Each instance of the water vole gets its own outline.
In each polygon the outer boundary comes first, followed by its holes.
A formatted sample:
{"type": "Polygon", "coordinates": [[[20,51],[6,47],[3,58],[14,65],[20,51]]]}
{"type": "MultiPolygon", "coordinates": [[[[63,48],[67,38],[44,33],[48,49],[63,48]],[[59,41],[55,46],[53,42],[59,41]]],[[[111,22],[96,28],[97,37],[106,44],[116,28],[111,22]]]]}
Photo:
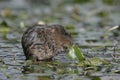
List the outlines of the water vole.
{"type": "Polygon", "coordinates": [[[31,58],[36,60],[39,61],[44,60],[48,60],[52,58],[54,56],[62,52],[67,52],[68,50],[68,48],[71,44],[72,46],[72,39],[71,35],[67,32],[63,26],[59,25],[34,25],[30,27],[25,31],[25,32],[22,37],[22,40],[21,40],[24,53],[26,57],[26,59],[31,59],[31,58]]]}

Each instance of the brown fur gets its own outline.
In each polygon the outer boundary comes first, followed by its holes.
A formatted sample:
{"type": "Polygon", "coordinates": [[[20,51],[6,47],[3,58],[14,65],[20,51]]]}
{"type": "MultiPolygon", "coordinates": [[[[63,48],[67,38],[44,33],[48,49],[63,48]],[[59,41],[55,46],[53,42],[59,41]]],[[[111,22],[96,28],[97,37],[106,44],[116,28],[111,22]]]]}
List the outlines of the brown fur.
{"type": "Polygon", "coordinates": [[[51,58],[59,53],[63,52],[61,51],[65,52],[67,51],[69,46],[72,44],[72,38],[70,34],[65,30],[63,26],[59,25],[35,25],[27,29],[23,35],[22,40],[22,45],[24,53],[26,57],[26,59],[31,59],[31,58],[35,60],[47,60],[51,59],[51,58]]]}

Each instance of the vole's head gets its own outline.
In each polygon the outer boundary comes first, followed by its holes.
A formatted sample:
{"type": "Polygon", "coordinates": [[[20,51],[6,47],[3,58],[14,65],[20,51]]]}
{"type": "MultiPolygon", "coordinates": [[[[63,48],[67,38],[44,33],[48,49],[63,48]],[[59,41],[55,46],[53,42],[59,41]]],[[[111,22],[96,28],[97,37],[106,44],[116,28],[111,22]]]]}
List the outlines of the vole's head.
{"type": "Polygon", "coordinates": [[[63,49],[63,50],[67,48],[71,45],[72,45],[72,38],[70,33],[66,31],[64,27],[60,25],[52,25],[52,31],[51,29],[52,33],[51,35],[54,35],[54,40],[57,42],[58,46],[59,47],[63,49]]]}

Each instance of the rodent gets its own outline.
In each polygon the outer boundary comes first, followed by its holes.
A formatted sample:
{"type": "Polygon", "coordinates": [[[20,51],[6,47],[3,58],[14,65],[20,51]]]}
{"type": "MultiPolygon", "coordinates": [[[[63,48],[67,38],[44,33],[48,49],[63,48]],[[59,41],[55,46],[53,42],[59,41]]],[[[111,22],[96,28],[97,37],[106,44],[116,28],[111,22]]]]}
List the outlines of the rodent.
{"type": "Polygon", "coordinates": [[[56,55],[62,52],[66,52],[68,51],[68,47],[72,45],[72,38],[70,33],[65,30],[64,26],[60,25],[45,25],[47,24],[41,25],[36,24],[28,28],[25,32],[22,37],[21,43],[22,43],[23,50],[27,60],[30,59],[32,59],[38,61],[42,61],[49,60],[56,55]]]}

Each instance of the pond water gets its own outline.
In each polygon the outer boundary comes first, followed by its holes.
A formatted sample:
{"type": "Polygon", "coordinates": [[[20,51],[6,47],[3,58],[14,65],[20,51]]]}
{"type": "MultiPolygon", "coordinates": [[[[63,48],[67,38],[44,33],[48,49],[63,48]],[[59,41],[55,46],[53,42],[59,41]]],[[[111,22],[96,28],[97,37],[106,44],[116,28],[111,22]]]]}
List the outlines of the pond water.
{"type": "Polygon", "coordinates": [[[120,80],[119,78],[120,74],[120,39],[120,27],[119,27],[115,29],[112,28],[116,28],[113,26],[119,26],[120,24],[120,11],[119,6],[120,1],[118,0],[85,0],[87,1],[81,0],[65,0],[67,1],[61,0],[7,0],[0,0],[0,80],[120,80]],[[83,52],[84,56],[89,60],[85,62],[86,64],[81,63],[83,62],[78,62],[68,59],[67,59],[65,54],[61,54],[55,57],[56,61],[46,62],[41,62],[38,64],[34,64],[30,61],[26,61],[25,58],[21,45],[21,39],[23,32],[27,29],[26,25],[27,26],[31,25],[38,22],[44,22],[48,24],[59,24],[64,25],[67,30],[71,33],[74,39],[74,43],[78,45],[83,52]],[[86,63],[89,61],[93,61],[93,63],[86,63]]]}

